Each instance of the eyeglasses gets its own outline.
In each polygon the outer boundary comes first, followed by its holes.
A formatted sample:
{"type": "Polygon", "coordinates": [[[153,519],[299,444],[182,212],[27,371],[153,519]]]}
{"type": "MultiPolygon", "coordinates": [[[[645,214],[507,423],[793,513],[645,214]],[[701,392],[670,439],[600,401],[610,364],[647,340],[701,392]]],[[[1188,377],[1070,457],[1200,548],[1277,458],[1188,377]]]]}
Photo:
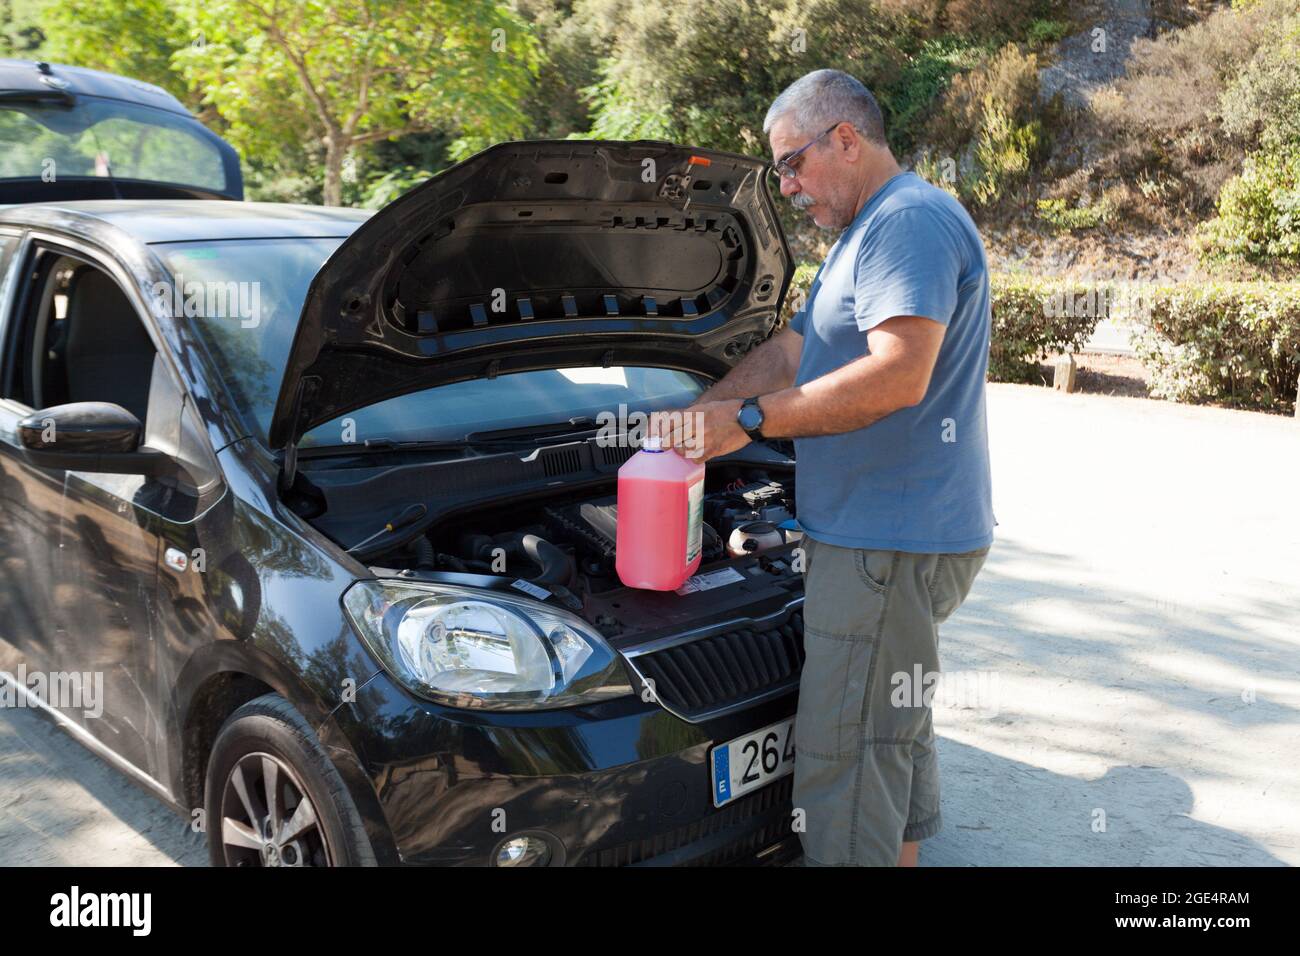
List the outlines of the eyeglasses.
{"type": "Polygon", "coordinates": [[[798,169],[790,163],[824,137],[839,126],[844,121],[838,121],[801,147],[785,156],[774,164],[775,171],[783,178],[793,178],[797,175],[798,169]]]}

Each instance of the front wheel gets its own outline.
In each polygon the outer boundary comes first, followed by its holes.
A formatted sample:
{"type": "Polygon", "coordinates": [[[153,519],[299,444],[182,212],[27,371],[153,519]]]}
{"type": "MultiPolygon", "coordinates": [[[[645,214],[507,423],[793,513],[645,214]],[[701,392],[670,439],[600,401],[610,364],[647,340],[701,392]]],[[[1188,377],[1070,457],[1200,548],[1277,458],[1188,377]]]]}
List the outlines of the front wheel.
{"type": "Polygon", "coordinates": [[[266,694],[241,706],[226,720],[215,741],[207,769],[205,798],[210,860],[214,866],[334,866],[375,865],[375,857],[354,802],[307,722],[280,694],[266,694]]]}

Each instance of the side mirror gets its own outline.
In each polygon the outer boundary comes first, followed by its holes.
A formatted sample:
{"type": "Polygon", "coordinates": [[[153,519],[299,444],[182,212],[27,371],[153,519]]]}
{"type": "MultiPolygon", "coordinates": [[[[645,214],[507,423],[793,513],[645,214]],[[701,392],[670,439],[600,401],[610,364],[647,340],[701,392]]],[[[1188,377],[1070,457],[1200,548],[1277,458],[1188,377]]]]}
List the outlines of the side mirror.
{"type": "Polygon", "coordinates": [[[172,463],[167,454],[140,446],[143,427],[135,415],[118,405],[101,402],[78,402],[38,410],[18,422],[17,435],[27,462],[42,468],[103,473],[157,476],[170,470],[172,463]]]}

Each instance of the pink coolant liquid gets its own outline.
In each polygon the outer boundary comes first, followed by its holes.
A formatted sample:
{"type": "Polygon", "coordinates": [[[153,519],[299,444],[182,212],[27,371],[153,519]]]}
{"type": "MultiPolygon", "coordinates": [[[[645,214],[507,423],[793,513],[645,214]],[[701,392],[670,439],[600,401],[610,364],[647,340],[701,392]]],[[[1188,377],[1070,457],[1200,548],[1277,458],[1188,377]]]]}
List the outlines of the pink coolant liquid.
{"type": "Polygon", "coordinates": [[[704,462],[691,462],[674,450],[660,449],[660,440],[654,436],[646,438],[642,448],[618,470],[616,545],[616,570],[624,586],[664,591],[677,589],[698,567],[701,560],[702,506],[705,470],[704,462]]]}

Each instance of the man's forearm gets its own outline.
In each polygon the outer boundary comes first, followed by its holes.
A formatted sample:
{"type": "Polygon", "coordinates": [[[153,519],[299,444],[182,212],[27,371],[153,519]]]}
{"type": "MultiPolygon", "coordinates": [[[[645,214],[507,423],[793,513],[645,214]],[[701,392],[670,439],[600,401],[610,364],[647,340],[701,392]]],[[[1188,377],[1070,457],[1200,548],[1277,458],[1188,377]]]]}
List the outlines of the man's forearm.
{"type": "Polygon", "coordinates": [[[779,336],[774,336],[745,355],[724,377],[709,388],[696,400],[696,404],[706,402],[749,397],[788,388],[794,383],[795,373],[790,367],[786,351],[778,340],[779,336]]]}
{"type": "Polygon", "coordinates": [[[891,363],[869,355],[801,385],[763,395],[760,402],[764,415],[763,434],[768,437],[785,438],[837,434],[863,428],[900,409],[915,404],[922,397],[916,394],[909,377],[900,374],[891,363]]]}
{"type": "Polygon", "coordinates": [[[895,316],[872,328],[869,353],[803,384],[760,397],[760,405],[764,414],[763,435],[782,438],[838,434],[864,428],[900,409],[916,405],[924,400],[945,332],[944,325],[920,316],[895,316]]]}

